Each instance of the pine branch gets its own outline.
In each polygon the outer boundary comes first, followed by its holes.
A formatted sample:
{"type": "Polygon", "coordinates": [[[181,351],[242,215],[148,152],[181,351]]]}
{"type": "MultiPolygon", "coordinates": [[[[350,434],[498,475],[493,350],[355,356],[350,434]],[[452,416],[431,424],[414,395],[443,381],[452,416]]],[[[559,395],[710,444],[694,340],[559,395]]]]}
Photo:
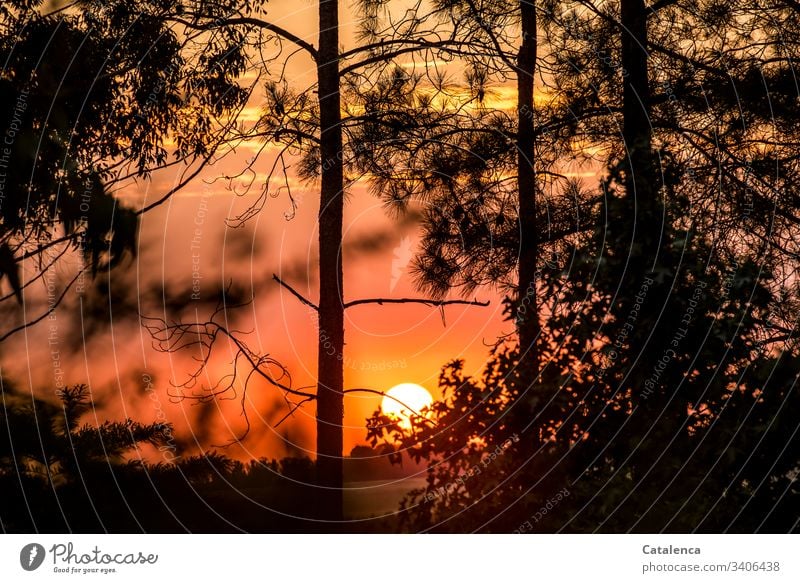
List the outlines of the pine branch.
{"type": "Polygon", "coordinates": [[[489,301],[482,302],[477,300],[437,300],[421,298],[370,298],[351,301],[344,304],[345,309],[359,305],[370,304],[376,304],[380,305],[389,304],[399,304],[414,303],[421,304],[433,307],[442,307],[450,305],[468,305],[486,307],[490,305],[489,301]]]}

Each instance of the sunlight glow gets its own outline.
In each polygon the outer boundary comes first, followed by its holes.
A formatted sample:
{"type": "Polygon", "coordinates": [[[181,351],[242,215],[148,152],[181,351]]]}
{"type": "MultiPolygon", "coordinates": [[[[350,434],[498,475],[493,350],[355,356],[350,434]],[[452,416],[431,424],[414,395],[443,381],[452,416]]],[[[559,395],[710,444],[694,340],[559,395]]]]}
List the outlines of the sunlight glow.
{"type": "Polygon", "coordinates": [[[418,414],[426,407],[432,404],[433,399],[429,391],[417,383],[401,383],[391,388],[382,399],[381,409],[386,416],[395,416],[400,419],[400,426],[406,429],[411,427],[410,417],[414,414],[418,414]]]}

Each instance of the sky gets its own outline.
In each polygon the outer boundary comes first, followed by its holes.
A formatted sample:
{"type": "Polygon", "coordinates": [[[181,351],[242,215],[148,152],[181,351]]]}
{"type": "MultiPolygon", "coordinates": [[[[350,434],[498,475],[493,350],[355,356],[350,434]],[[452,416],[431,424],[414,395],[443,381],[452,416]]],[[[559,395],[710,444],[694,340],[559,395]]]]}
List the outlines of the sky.
{"type": "MultiPolygon", "coordinates": [[[[130,417],[140,421],[169,421],[176,426],[176,439],[187,453],[225,444],[240,437],[246,426],[239,402],[241,388],[205,405],[176,395],[196,395],[232,370],[230,346],[220,342],[195,391],[177,388],[196,367],[189,353],[163,353],[153,348],[153,339],[137,315],[153,318],[179,316],[183,322],[206,321],[220,289],[233,282],[232,296],[253,300],[250,305],[225,311],[230,327],[242,331],[238,336],[260,355],[268,353],[290,371],[294,388],[315,384],[317,328],[315,313],[272,280],[273,273],[316,304],[319,294],[315,267],[318,201],[315,184],[297,185],[295,218],[286,220],[292,206],[287,197],[270,198],[265,208],[242,227],[234,228],[229,223],[252,203],[253,196],[238,197],[219,182],[209,185],[201,179],[143,218],[137,255],[126,259],[117,270],[86,279],[82,297],[72,290],[54,315],[13,338],[1,357],[3,375],[17,386],[49,399],[64,384],[89,383],[97,408],[88,423],[130,417]],[[110,299],[93,291],[96,287],[110,289],[110,299]]],[[[451,306],[444,310],[413,304],[353,307],[346,313],[345,386],[387,390],[400,382],[418,382],[438,397],[437,378],[442,366],[453,358],[465,358],[468,372],[478,373],[489,354],[488,346],[513,327],[502,319],[501,297],[491,290],[480,290],[474,297],[491,302],[489,307],[451,306]]],[[[368,192],[363,184],[350,190],[345,216],[344,263],[346,299],[424,297],[415,287],[409,264],[415,254],[419,231],[414,219],[390,218],[379,199],[368,192]]],[[[238,458],[291,455],[313,455],[315,410],[312,402],[274,429],[274,424],[288,412],[280,390],[263,383],[254,383],[248,388],[246,410],[252,428],[244,440],[221,451],[238,458]]],[[[380,406],[380,396],[351,395],[346,402],[345,452],[365,440],[365,419],[380,406]]],[[[24,302],[28,318],[45,312],[53,294],[47,291],[70,279],[81,259],[70,256],[59,264],[53,277],[33,285],[24,302]]],[[[151,201],[169,188],[172,178],[158,175],[150,185],[143,184],[140,195],[151,201]]],[[[122,204],[142,204],[130,195],[122,204]]]]}
{"type": "MultiPolygon", "coordinates": [[[[0,352],[0,364],[5,381],[51,400],[64,384],[88,383],[97,407],[87,423],[130,417],[143,422],[160,420],[174,423],[176,440],[188,454],[235,442],[222,451],[238,458],[314,454],[314,404],[306,405],[276,428],[288,407],[279,389],[255,381],[248,389],[245,407],[251,430],[241,441],[247,423],[241,412],[242,387],[204,404],[190,398],[231,372],[231,345],[218,344],[194,391],[179,389],[196,366],[191,354],[158,352],[140,317],[180,317],[183,322],[206,320],[220,289],[232,283],[232,293],[253,303],[224,313],[230,327],[241,332],[237,336],[259,355],[268,353],[290,371],[294,388],[315,384],[317,328],[315,314],[273,280],[273,273],[315,303],[319,295],[316,273],[318,185],[300,183],[290,169],[288,176],[297,205],[295,212],[285,194],[268,200],[263,210],[238,229],[230,222],[253,204],[258,187],[240,197],[218,178],[244,166],[255,151],[244,146],[142,219],[137,257],[127,258],[117,270],[84,281],[82,295],[70,290],[61,308],[39,324],[15,336],[0,352]],[[100,287],[110,291],[108,297],[95,291],[100,287]]],[[[479,373],[496,339],[514,328],[502,319],[501,295],[488,289],[476,292],[475,298],[490,301],[489,307],[451,306],[444,310],[418,305],[361,306],[347,310],[344,364],[346,388],[386,390],[401,382],[420,383],[438,398],[437,378],[443,365],[455,358],[466,359],[465,373],[479,373]]],[[[420,233],[413,217],[390,218],[379,199],[362,183],[350,187],[345,213],[344,262],[346,299],[421,297],[409,271],[420,233]]],[[[80,257],[68,256],[51,275],[27,290],[24,314],[5,313],[6,321],[19,322],[44,313],[58,290],[80,267],[80,257]]],[[[271,3],[271,19],[316,45],[316,2],[290,2],[271,3]]],[[[380,396],[352,395],[345,402],[345,452],[365,441],[365,419],[380,406],[380,396]]],[[[120,196],[121,203],[136,208],[161,197],[179,177],[172,168],[128,187],[120,196]]],[[[290,78],[301,84],[310,79],[310,61],[292,60],[290,78]]],[[[342,10],[343,44],[352,43],[352,14],[342,10]]],[[[513,103],[513,88],[496,87],[496,100],[513,103]]],[[[254,167],[260,179],[267,173],[272,158],[268,155],[254,167]]],[[[257,118],[259,104],[256,99],[243,114],[246,121],[257,118]]]]}

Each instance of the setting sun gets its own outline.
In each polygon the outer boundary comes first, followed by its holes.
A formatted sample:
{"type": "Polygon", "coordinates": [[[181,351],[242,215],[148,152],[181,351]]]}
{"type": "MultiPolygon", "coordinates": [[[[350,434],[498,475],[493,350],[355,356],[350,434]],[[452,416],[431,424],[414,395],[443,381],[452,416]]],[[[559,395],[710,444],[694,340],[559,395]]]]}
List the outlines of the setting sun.
{"type": "Polygon", "coordinates": [[[429,391],[419,384],[413,383],[401,383],[391,388],[382,399],[381,408],[384,414],[397,416],[401,421],[400,425],[405,428],[411,427],[410,418],[412,414],[419,413],[426,407],[432,404],[433,399],[429,391]]]}

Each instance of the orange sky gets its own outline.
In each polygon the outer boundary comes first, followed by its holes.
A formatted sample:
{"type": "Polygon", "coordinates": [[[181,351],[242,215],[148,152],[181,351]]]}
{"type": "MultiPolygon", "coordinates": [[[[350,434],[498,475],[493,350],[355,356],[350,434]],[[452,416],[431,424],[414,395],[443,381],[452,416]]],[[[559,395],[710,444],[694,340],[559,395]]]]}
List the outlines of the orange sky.
{"type": "MultiPolygon", "coordinates": [[[[201,282],[202,295],[232,279],[254,296],[254,304],[231,315],[250,347],[273,355],[291,371],[295,387],[315,384],[316,330],[314,314],[270,279],[275,272],[314,302],[318,297],[315,269],[317,196],[314,185],[301,185],[290,176],[299,205],[293,221],[283,217],[292,209],[286,196],[270,199],[264,211],[239,230],[226,227],[225,222],[252,204],[252,196],[236,197],[220,182],[210,185],[198,180],[157,210],[147,214],[142,223],[139,255],[112,274],[112,287],[125,301],[111,304],[110,316],[84,306],[82,313],[76,294],[69,294],[67,305],[52,318],[16,337],[3,353],[3,375],[52,398],[62,368],[66,383],[89,382],[98,404],[97,420],[129,416],[145,422],[165,418],[176,425],[178,438],[205,448],[231,439],[244,429],[237,401],[221,401],[205,406],[170,400],[170,383],[184,380],[193,363],[185,355],[156,353],[148,332],[140,327],[134,314],[138,306],[148,315],[163,315],[162,286],[167,288],[170,303],[185,303],[201,317],[208,307],[191,299],[192,278],[201,282]],[[152,378],[153,394],[143,378],[152,378]]],[[[486,345],[513,328],[501,319],[500,297],[486,289],[477,295],[492,302],[490,307],[446,307],[446,326],[438,309],[415,305],[356,307],[346,313],[345,386],[385,390],[400,382],[418,382],[436,395],[437,376],[444,363],[459,356],[467,360],[467,372],[478,372],[489,353],[486,345]]],[[[407,269],[418,239],[415,225],[389,220],[378,199],[368,194],[362,184],[350,190],[345,219],[345,294],[348,300],[367,297],[419,297],[407,269]]],[[[249,393],[248,413],[253,429],[245,442],[225,452],[237,456],[283,455],[288,452],[314,454],[313,404],[302,409],[276,430],[271,426],[286,413],[286,406],[276,388],[256,385],[249,393]]],[[[277,22],[315,44],[316,2],[282,2],[272,3],[272,16],[277,22]]],[[[349,396],[346,403],[345,451],[365,440],[364,420],[380,405],[378,396],[349,396]]],[[[133,206],[159,198],[177,179],[171,169],[127,191],[124,201],[133,206]]],[[[208,179],[238,169],[254,151],[246,147],[204,175],[208,179]]],[[[42,282],[26,295],[27,316],[38,315],[46,305],[46,286],[42,282]]],[[[225,346],[206,374],[206,386],[231,370],[225,346]]],[[[307,80],[311,63],[298,58],[292,66],[292,79],[307,80]]],[[[75,257],[58,268],[59,277],[68,278],[79,262],[75,257]]],[[[352,16],[342,15],[345,42],[352,33],[352,16]]],[[[513,98],[513,90],[499,88],[497,98],[505,102],[513,98]]],[[[271,161],[268,155],[254,169],[263,176],[271,161]]],[[[254,102],[244,119],[255,119],[258,103],[254,102]]]]}
{"type": "MultiPolygon", "coordinates": [[[[178,437],[207,446],[228,441],[244,429],[237,401],[222,401],[203,408],[188,401],[170,403],[170,382],[183,382],[192,365],[187,355],[157,353],[146,330],[141,328],[131,310],[140,302],[145,315],[163,316],[162,286],[167,288],[168,303],[186,303],[185,321],[207,315],[208,305],[191,300],[193,278],[201,282],[202,296],[207,298],[209,290],[233,279],[256,298],[252,305],[229,314],[251,348],[270,353],[289,369],[296,387],[314,384],[316,360],[316,321],[312,312],[270,279],[274,272],[316,303],[318,297],[315,270],[317,200],[312,185],[302,195],[295,219],[287,222],[283,213],[291,208],[286,198],[271,199],[265,210],[242,229],[227,228],[224,221],[247,207],[249,201],[200,182],[179,194],[161,208],[144,216],[138,257],[112,273],[112,288],[126,300],[112,304],[109,315],[84,307],[82,320],[77,295],[69,294],[67,306],[57,311],[55,317],[16,337],[4,359],[3,373],[24,388],[31,386],[43,396],[52,396],[57,384],[56,365],[64,370],[66,383],[89,382],[98,404],[97,420],[129,416],[145,422],[164,417],[176,425],[178,437]],[[154,395],[145,391],[144,372],[153,378],[154,395]],[[52,327],[55,343],[48,343],[52,327]]],[[[435,394],[440,367],[453,357],[467,358],[467,370],[478,372],[488,353],[486,346],[512,327],[502,321],[499,298],[486,290],[477,296],[493,301],[489,307],[446,307],[446,327],[438,309],[418,305],[364,306],[349,309],[346,322],[345,380],[347,388],[362,387],[385,390],[400,382],[417,382],[435,394]]],[[[414,289],[407,265],[416,244],[416,226],[390,221],[378,200],[356,186],[347,204],[345,232],[345,293],[348,300],[367,297],[423,297],[414,289]],[[378,245],[363,245],[378,233],[378,245]]],[[[304,407],[276,430],[271,427],[287,410],[276,388],[257,384],[251,391],[248,412],[253,428],[241,451],[228,447],[229,455],[282,455],[289,451],[313,454],[313,404],[304,407]]],[[[365,440],[364,420],[379,406],[379,396],[351,396],[347,398],[345,450],[365,440]]],[[[219,357],[206,372],[205,385],[230,372],[228,347],[220,345],[219,357]]],[[[40,312],[46,304],[45,285],[39,285],[25,298],[29,316],[40,312]]],[[[73,258],[57,270],[66,280],[78,262],[73,258]]],[[[150,191],[159,193],[166,186],[156,179],[150,191]]]]}

